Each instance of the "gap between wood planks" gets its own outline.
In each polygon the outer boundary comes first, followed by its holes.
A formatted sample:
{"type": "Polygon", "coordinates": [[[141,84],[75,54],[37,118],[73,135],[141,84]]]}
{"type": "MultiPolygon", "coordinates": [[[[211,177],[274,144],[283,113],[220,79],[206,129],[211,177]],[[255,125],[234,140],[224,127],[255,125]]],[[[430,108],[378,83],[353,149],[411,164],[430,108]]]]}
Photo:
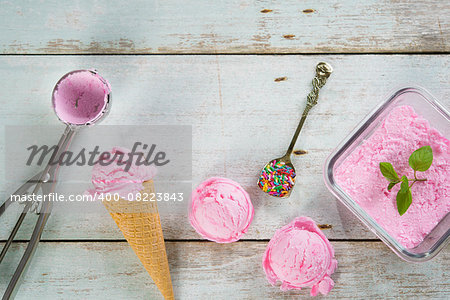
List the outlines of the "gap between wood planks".
{"type": "MultiPolygon", "coordinates": [[[[43,239],[39,242],[48,243],[57,243],[61,242],[68,243],[78,243],[82,242],[103,243],[117,243],[128,242],[124,239],[43,239]]],[[[329,239],[330,242],[380,242],[381,244],[381,240],[377,239],[329,239]]],[[[211,241],[203,239],[165,239],[165,242],[204,242],[206,243],[211,241]]],[[[233,243],[244,242],[242,243],[249,242],[269,242],[271,239],[242,239],[233,243]]],[[[13,243],[28,243],[28,240],[19,239],[21,240],[14,240],[13,243]]],[[[5,243],[7,240],[0,240],[0,243],[5,243]]]]}
{"type": "Polygon", "coordinates": [[[443,51],[403,52],[380,51],[378,52],[360,52],[356,53],[350,52],[329,52],[325,53],[315,52],[300,52],[278,53],[277,52],[271,53],[254,53],[250,52],[232,53],[222,52],[212,53],[194,53],[196,52],[188,53],[50,53],[46,54],[38,53],[28,53],[24,54],[14,53],[0,53],[0,56],[195,56],[193,55],[202,56],[241,56],[245,55],[262,56],[316,56],[323,55],[321,56],[352,55],[446,55],[450,54],[450,51],[443,51]]]}

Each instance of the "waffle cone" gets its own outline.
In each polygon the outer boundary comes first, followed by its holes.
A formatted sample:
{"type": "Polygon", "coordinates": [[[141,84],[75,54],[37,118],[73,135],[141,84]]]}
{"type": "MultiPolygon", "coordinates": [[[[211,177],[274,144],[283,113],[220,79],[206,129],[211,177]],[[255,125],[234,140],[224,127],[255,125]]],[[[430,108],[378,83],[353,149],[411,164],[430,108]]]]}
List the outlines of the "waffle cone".
{"type": "MultiPolygon", "coordinates": [[[[163,234],[156,201],[129,201],[122,199],[116,201],[107,199],[103,203],[121,231],[129,244],[144,266],[165,299],[174,299],[173,289],[171,279],[166,251],[163,234]]],[[[143,183],[144,188],[141,192],[141,196],[154,193],[154,188],[153,181],[147,181],[143,183]]]]}

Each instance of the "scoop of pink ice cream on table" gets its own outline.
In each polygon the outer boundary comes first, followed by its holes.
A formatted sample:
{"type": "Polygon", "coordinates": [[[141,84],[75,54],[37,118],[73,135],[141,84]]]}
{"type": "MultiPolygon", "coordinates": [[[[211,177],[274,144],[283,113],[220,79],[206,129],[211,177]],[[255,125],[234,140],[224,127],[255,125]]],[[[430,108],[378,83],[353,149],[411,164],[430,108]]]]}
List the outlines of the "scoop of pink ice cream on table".
{"type": "Polygon", "coordinates": [[[298,217],[290,223],[278,230],[268,244],[263,257],[263,267],[269,282],[274,286],[278,280],[281,282],[281,290],[300,289],[307,287],[311,287],[311,296],[316,296],[319,292],[326,296],[334,286],[334,282],[330,277],[337,267],[337,262],[334,258],[334,249],[328,240],[311,218],[307,217],[298,217]]]}
{"type": "Polygon", "coordinates": [[[247,232],[254,215],[254,209],[252,203],[248,194],[238,183],[226,178],[213,177],[201,183],[193,192],[192,196],[189,214],[189,219],[192,226],[200,235],[206,239],[220,243],[229,243],[239,240],[243,234],[247,232]]]}

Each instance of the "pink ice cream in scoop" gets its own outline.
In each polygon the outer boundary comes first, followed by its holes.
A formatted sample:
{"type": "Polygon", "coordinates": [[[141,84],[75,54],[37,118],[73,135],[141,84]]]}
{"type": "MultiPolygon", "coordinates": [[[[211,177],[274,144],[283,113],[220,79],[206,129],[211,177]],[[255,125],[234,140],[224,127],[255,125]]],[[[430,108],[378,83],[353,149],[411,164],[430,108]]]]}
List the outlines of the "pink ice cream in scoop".
{"type": "Polygon", "coordinates": [[[87,192],[94,194],[118,194],[121,199],[130,200],[135,198],[128,194],[136,195],[144,189],[143,182],[153,179],[156,174],[156,168],[152,165],[137,165],[136,163],[137,155],[133,156],[133,162],[127,172],[126,169],[126,162],[130,159],[128,155],[130,151],[127,149],[118,147],[114,147],[111,151],[109,157],[100,158],[99,162],[95,164],[92,173],[92,183],[95,188],[87,192]]]}
{"type": "Polygon", "coordinates": [[[337,262],[334,258],[334,249],[328,240],[310,217],[299,217],[277,231],[268,244],[263,257],[263,267],[269,282],[274,286],[278,280],[281,282],[281,290],[300,289],[306,287],[311,287],[311,296],[316,296],[319,292],[326,296],[334,286],[334,282],[330,277],[337,267],[337,262]]]}
{"type": "Polygon", "coordinates": [[[55,88],[53,96],[53,105],[56,113],[61,120],[67,123],[79,125],[85,124],[95,120],[100,117],[107,104],[110,88],[108,82],[99,75],[94,72],[87,70],[80,70],[69,73],[60,80],[55,88]]]}
{"type": "Polygon", "coordinates": [[[190,223],[197,232],[206,239],[220,243],[229,243],[239,240],[244,233],[246,233],[253,218],[254,210],[252,203],[248,194],[238,183],[226,178],[213,177],[203,182],[193,191],[189,215],[190,223]]]}

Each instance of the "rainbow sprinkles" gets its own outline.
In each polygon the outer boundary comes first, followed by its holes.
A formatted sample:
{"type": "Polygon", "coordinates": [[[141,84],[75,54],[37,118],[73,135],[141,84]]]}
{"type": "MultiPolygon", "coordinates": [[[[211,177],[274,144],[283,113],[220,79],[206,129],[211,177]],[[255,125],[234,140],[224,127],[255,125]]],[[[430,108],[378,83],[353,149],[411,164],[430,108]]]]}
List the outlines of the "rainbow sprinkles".
{"type": "Polygon", "coordinates": [[[260,177],[258,181],[258,186],[265,192],[272,196],[281,197],[285,197],[294,186],[296,174],[293,168],[287,165],[281,161],[274,160],[265,166],[261,173],[260,177]]]}

